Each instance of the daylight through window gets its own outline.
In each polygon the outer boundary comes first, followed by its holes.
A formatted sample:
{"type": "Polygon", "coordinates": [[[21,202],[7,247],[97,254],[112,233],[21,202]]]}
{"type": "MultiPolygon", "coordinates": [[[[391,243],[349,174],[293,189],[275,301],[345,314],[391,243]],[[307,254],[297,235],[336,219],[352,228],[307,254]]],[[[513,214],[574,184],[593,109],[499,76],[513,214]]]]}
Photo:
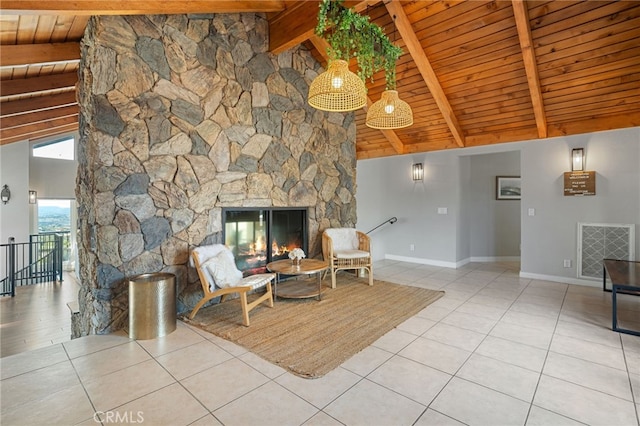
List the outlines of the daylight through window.
{"type": "Polygon", "coordinates": [[[74,137],[69,137],[67,138],[34,145],[33,150],[33,156],[36,157],[67,160],[74,160],[74,137]]]}

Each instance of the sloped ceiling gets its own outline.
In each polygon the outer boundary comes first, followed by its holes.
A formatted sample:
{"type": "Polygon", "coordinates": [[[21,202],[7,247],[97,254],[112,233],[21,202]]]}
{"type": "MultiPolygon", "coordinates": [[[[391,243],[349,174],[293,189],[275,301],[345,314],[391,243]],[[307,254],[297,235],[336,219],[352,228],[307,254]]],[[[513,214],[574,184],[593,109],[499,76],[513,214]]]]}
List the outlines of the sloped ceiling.
{"type": "MultiPolygon", "coordinates": [[[[398,89],[401,98],[412,106],[415,124],[405,129],[379,131],[365,126],[365,110],[357,111],[357,158],[369,158],[543,138],[636,126],[640,126],[640,1],[431,1],[369,0],[365,1],[345,1],[346,5],[370,16],[405,53],[397,63],[398,89]]],[[[212,13],[263,12],[270,22],[270,51],[278,53],[303,42],[320,61],[326,61],[325,41],[313,35],[319,2],[270,0],[252,1],[96,1],[92,0],[52,1],[2,0],[0,20],[0,143],[4,144],[77,130],[78,109],[75,97],[80,40],[90,15],[105,14],[212,13]]],[[[373,102],[379,99],[385,83],[382,71],[368,82],[369,98],[373,102]]]]}

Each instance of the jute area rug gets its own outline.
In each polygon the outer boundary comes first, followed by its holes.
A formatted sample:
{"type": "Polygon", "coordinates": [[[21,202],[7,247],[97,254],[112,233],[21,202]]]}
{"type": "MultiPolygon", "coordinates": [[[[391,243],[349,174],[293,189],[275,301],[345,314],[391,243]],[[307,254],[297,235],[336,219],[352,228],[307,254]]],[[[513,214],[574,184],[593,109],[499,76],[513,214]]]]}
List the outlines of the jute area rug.
{"type": "Polygon", "coordinates": [[[444,292],[396,284],[375,280],[373,286],[369,286],[366,279],[359,278],[343,272],[338,277],[336,290],[328,287],[328,278],[323,284],[322,300],[312,299],[277,299],[272,309],[263,304],[250,312],[250,327],[242,326],[241,308],[237,299],[214,305],[201,309],[192,321],[183,316],[182,320],[227,340],[237,343],[266,360],[302,377],[317,378],[326,374],[394,328],[444,295],[444,292]]]}

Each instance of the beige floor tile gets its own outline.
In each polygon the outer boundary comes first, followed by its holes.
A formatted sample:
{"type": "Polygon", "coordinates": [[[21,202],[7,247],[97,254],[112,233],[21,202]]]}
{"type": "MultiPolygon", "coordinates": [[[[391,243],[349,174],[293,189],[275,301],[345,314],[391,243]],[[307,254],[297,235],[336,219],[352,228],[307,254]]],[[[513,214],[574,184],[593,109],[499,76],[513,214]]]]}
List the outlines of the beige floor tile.
{"type": "Polygon", "coordinates": [[[473,383],[454,377],[433,402],[430,408],[469,425],[523,425],[525,421],[530,405],[522,401],[473,383]]]}
{"type": "Polygon", "coordinates": [[[343,368],[338,368],[317,379],[308,379],[296,376],[292,374],[285,374],[276,379],[277,383],[299,396],[319,409],[322,409],[332,401],[358,382],[361,377],[343,368]]]}
{"type": "Polygon", "coordinates": [[[403,349],[405,347],[412,342],[417,339],[417,335],[400,330],[396,328],[388,332],[373,343],[373,346],[383,349],[389,352],[396,353],[403,349]]]}
{"type": "Polygon", "coordinates": [[[497,299],[501,299],[514,302],[521,293],[521,289],[498,288],[492,287],[488,286],[478,291],[477,296],[486,297],[497,299]]]}
{"type": "Polygon", "coordinates": [[[364,379],[324,409],[325,412],[345,425],[412,425],[424,411],[426,407],[375,383],[364,379]]]}
{"type": "Polygon", "coordinates": [[[165,336],[154,339],[146,340],[138,340],[138,343],[154,357],[162,355],[200,342],[205,339],[203,336],[197,333],[180,321],[179,321],[175,331],[165,336]]]}
{"type": "Polygon", "coordinates": [[[454,311],[440,321],[442,323],[484,334],[488,334],[498,321],[494,319],[485,318],[457,311],[454,311]]]}
{"type": "Polygon", "coordinates": [[[611,395],[626,400],[632,401],[632,397],[629,380],[629,376],[626,371],[621,370],[559,354],[553,352],[549,352],[543,371],[545,375],[560,379],[611,395]]]}
{"type": "Polygon", "coordinates": [[[281,367],[270,362],[251,352],[247,352],[238,358],[256,370],[268,377],[272,379],[276,378],[286,373],[287,371],[281,367]]]}
{"type": "Polygon", "coordinates": [[[379,384],[423,405],[428,406],[431,402],[450,380],[452,376],[411,360],[399,356],[395,356],[389,360],[369,375],[367,378],[373,382],[379,384]]]}
{"type": "Polygon", "coordinates": [[[640,337],[632,335],[626,334],[619,334],[622,340],[623,348],[626,350],[634,351],[638,353],[640,353],[640,337]]]}
{"type": "Polygon", "coordinates": [[[543,367],[547,351],[527,345],[491,336],[488,336],[474,352],[482,355],[512,364],[521,367],[537,372],[541,372],[543,367]]]}
{"type": "Polygon", "coordinates": [[[432,327],[436,324],[436,322],[428,319],[414,316],[397,325],[397,329],[417,336],[421,335],[432,327]]]}
{"type": "Polygon", "coordinates": [[[178,383],[170,385],[123,405],[111,410],[111,413],[118,413],[121,417],[132,416],[135,421],[130,421],[127,423],[133,423],[148,424],[160,426],[171,426],[188,425],[208,414],[208,412],[203,406],[178,383]]]}
{"type": "Polygon", "coordinates": [[[466,302],[455,310],[456,311],[494,320],[499,320],[503,316],[506,311],[506,308],[498,308],[491,306],[484,305],[470,302],[466,302]]]}
{"type": "Polygon", "coordinates": [[[0,368],[2,380],[22,374],[65,361],[69,359],[61,344],[58,344],[22,353],[12,355],[0,358],[0,368]]]}
{"type": "Polygon", "coordinates": [[[555,334],[550,347],[551,351],[607,366],[622,370],[626,370],[626,365],[622,350],[599,344],[590,342],[584,340],[555,334]]]}
{"type": "Polygon", "coordinates": [[[310,419],[303,424],[303,426],[343,426],[343,424],[338,421],[327,414],[323,412],[319,412],[310,419]]]}
{"type": "Polygon", "coordinates": [[[454,374],[466,360],[470,356],[471,352],[463,350],[458,348],[421,337],[399,352],[400,355],[415,361],[450,374],[454,374]]]}
{"type": "Polygon", "coordinates": [[[386,361],[393,356],[393,353],[379,348],[375,346],[369,346],[343,363],[340,367],[350,371],[362,377],[366,376],[381,365],[386,361]]]}
{"type": "Polygon", "coordinates": [[[415,426],[463,426],[464,424],[452,418],[431,409],[427,409],[414,425],[415,426]]]}
{"type": "Polygon", "coordinates": [[[496,337],[536,347],[542,349],[548,349],[553,335],[552,331],[547,331],[539,329],[527,327],[501,321],[491,330],[490,335],[496,337]]]}
{"type": "Polygon", "coordinates": [[[421,336],[433,340],[471,352],[474,351],[486,336],[486,334],[479,333],[443,323],[441,322],[431,328],[421,336]]]}
{"type": "Polygon", "coordinates": [[[613,347],[618,349],[622,347],[622,343],[620,339],[620,334],[612,331],[607,328],[599,327],[587,324],[580,324],[572,322],[562,321],[558,321],[558,326],[556,329],[556,334],[575,338],[613,347]]]}
{"type": "Polygon", "coordinates": [[[474,303],[490,306],[498,308],[505,309],[509,308],[513,301],[513,300],[506,299],[493,296],[484,295],[476,294],[467,301],[474,303]]]}
{"type": "Polygon", "coordinates": [[[518,312],[529,313],[527,314],[542,316],[547,316],[552,318],[557,319],[560,313],[560,307],[552,307],[528,302],[526,298],[521,297],[517,300],[511,305],[510,310],[518,312]]]}
{"type": "Polygon", "coordinates": [[[463,300],[449,296],[447,292],[449,291],[448,286],[444,289],[445,295],[441,298],[431,304],[430,306],[446,309],[453,311],[465,302],[463,298],[463,300]]]}
{"type": "Polygon", "coordinates": [[[501,318],[501,323],[507,323],[537,329],[546,332],[553,333],[556,327],[557,322],[557,318],[548,316],[534,315],[522,312],[510,310],[501,318]]]}
{"type": "Polygon", "coordinates": [[[73,359],[71,361],[77,372],[81,380],[85,381],[109,374],[114,372],[151,359],[150,355],[134,341],[129,342],[73,359]]]}
{"type": "Polygon", "coordinates": [[[636,352],[629,350],[625,350],[624,353],[627,366],[628,372],[632,374],[640,375],[640,352],[636,352]]]}
{"type": "Polygon", "coordinates": [[[473,354],[462,367],[458,372],[456,376],[519,399],[528,402],[532,401],[540,375],[539,373],[501,361],[491,358],[476,354],[473,354]]]}
{"type": "Polygon", "coordinates": [[[65,350],[66,350],[70,358],[72,359],[123,344],[131,342],[127,334],[123,331],[118,331],[118,332],[106,335],[90,335],[68,341],[62,344],[65,350]]]}
{"type": "Polygon", "coordinates": [[[8,410],[2,409],[1,421],[3,426],[50,425],[74,425],[87,420],[93,421],[94,411],[88,398],[82,386],[78,384],[73,386],[64,388],[58,392],[51,393],[42,399],[27,399],[25,403],[14,407],[8,410]]]}
{"type": "Polygon", "coordinates": [[[205,416],[190,424],[192,425],[189,426],[223,426],[223,424],[211,414],[209,414],[205,416]]]}
{"type": "Polygon", "coordinates": [[[180,380],[193,375],[233,358],[233,356],[208,340],[203,341],[181,349],[167,353],[156,358],[159,363],[172,375],[178,380],[180,380]]]}
{"type": "Polygon", "coordinates": [[[154,360],[149,360],[114,372],[110,374],[98,377],[83,383],[90,398],[97,410],[102,411],[112,410],[119,406],[169,385],[176,381],[154,360]]]}
{"type": "Polygon", "coordinates": [[[205,338],[212,342],[234,356],[238,357],[242,355],[247,352],[247,349],[239,345],[212,334],[210,334],[205,338]]]}
{"type": "Polygon", "coordinates": [[[439,321],[453,311],[452,309],[438,307],[431,304],[417,314],[416,316],[434,321],[439,321]]]}
{"type": "Polygon", "coordinates": [[[65,388],[80,384],[77,376],[70,361],[64,361],[59,363],[3,380],[0,383],[2,411],[23,404],[28,401],[37,401],[44,398],[65,388]]]}
{"type": "Polygon", "coordinates": [[[313,417],[319,411],[315,407],[276,383],[270,382],[225,405],[212,413],[226,426],[275,426],[300,425],[313,417]]]}
{"type": "Polygon", "coordinates": [[[534,404],[551,411],[590,425],[637,425],[637,417],[633,403],[565,381],[547,376],[543,374],[534,398],[534,404]]]}
{"type": "Polygon", "coordinates": [[[197,398],[205,407],[211,411],[215,410],[251,391],[261,386],[269,380],[268,378],[241,361],[237,359],[232,359],[221,364],[217,365],[181,381],[185,388],[197,398]]]}
{"type": "Polygon", "coordinates": [[[527,419],[526,426],[580,426],[584,424],[559,414],[558,414],[533,405],[531,408],[529,415],[527,419]]]}

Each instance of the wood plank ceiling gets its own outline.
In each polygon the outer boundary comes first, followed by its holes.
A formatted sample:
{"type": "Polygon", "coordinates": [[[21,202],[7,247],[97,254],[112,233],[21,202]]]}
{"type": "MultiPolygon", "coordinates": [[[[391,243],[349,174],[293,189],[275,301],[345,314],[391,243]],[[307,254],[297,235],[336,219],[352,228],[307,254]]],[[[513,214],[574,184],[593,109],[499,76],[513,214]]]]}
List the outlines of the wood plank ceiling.
{"type": "MultiPolygon", "coordinates": [[[[636,126],[640,126],[640,2],[634,0],[622,1],[459,1],[350,0],[344,4],[370,16],[405,53],[397,62],[398,90],[401,98],[409,103],[414,112],[414,125],[404,129],[380,131],[365,126],[365,110],[356,111],[358,158],[369,158],[552,137],[636,126]]],[[[322,63],[326,62],[325,41],[313,35],[318,1],[265,0],[135,1],[114,0],[108,1],[83,0],[57,1],[3,0],[0,11],[0,144],[33,139],[77,130],[78,110],[75,95],[79,57],[79,43],[90,15],[104,14],[213,13],[264,12],[270,24],[270,50],[276,54],[303,42],[322,63]]],[[[370,102],[378,100],[386,84],[382,71],[367,83],[370,102]]]]}

